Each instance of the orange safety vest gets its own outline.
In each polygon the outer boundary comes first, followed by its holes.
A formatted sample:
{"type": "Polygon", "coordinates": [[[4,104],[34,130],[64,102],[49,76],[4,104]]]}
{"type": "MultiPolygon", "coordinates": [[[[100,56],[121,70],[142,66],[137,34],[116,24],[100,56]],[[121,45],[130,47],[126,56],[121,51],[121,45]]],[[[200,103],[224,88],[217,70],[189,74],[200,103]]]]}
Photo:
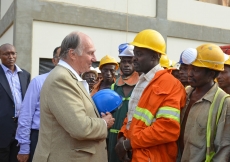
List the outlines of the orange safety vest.
{"type": "Polygon", "coordinates": [[[186,99],[186,95],[185,90],[182,84],[175,78],[170,74],[168,70],[162,70],[157,72],[155,76],[145,89],[143,92],[135,111],[133,117],[130,127],[129,134],[133,154],[132,157],[132,162],[175,162],[177,155],[177,146],[176,142],[178,139],[180,132],[180,109],[185,105],[186,99]]]}

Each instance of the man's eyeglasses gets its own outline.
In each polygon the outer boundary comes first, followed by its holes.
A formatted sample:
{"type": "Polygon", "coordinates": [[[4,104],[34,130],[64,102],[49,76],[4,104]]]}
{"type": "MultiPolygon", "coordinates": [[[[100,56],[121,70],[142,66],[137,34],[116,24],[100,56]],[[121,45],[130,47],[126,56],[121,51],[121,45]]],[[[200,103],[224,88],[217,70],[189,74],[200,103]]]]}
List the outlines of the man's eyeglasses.
{"type": "Polygon", "coordinates": [[[17,54],[17,52],[5,52],[7,53],[2,53],[3,56],[7,57],[11,56],[9,55],[16,56],[17,54]]]}

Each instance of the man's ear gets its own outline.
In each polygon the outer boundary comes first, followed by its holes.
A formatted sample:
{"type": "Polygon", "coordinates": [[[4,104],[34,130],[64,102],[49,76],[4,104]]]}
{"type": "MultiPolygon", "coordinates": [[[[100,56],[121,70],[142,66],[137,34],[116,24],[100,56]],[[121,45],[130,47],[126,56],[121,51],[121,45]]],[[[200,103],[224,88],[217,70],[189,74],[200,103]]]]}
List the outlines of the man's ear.
{"type": "Polygon", "coordinates": [[[76,59],[75,54],[73,49],[70,49],[68,52],[68,58],[69,56],[71,60],[72,60],[76,59]]]}
{"type": "Polygon", "coordinates": [[[153,61],[157,61],[158,60],[159,62],[161,55],[162,54],[157,53],[153,53],[151,59],[153,61]]]}
{"type": "Polygon", "coordinates": [[[208,72],[208,76],[211,80],[212,79],[215,77],[216,73],[214,70],[209,70],[208,72]]]}
{"type": "Polygon", "coordinates": [[[52,63],[55,64],[55,61],[53,57],[52,59],[52,63]]]}

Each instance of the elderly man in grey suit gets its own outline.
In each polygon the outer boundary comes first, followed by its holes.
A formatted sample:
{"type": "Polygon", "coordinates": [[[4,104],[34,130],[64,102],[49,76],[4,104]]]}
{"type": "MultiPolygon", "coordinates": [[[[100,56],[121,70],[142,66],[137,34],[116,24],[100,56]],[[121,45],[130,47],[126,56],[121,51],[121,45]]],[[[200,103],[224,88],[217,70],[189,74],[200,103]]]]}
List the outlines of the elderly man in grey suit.
{"type": "Polygon", "coordinates": [[[72,32],[63,39],[61,46],[60,60],[58,65],[52,70],[44,83],[41,93],[41,106],[40,117],[41,119],[38,143],[34,155],[33,162],[107,162],[107,157],[106,144],[105,140],[107,136],[107,129],[113,125],[114,119],[110,113],[102,114],[102,119],[100,116],[89,94],[89,90],[87,82],[80,77],[80,74],[84,72],[89,71],[93,61],[96,61],[94,44],[88,36],[80,32],[72,32]]]}

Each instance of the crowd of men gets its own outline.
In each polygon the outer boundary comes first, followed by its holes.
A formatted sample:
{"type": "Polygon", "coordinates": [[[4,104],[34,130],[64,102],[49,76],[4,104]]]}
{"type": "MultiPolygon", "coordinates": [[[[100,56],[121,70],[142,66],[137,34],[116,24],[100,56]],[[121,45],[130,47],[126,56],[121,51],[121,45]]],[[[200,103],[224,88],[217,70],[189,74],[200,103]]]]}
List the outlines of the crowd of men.
{"type": "Polygon", "coordinates": [[[110,162],[230,162],[230,100],[229,96],[230,90],[230,59],[216,44],[203,44],[195,48],[187,48],[181,53],[179,61],[174,63],[167,58],[165,40],[159,32],[151,29],[147,29],[138,33],[132,42],[123,43],[118,46],[118,56],[120,60],[119,65],[116,59],[108,55],[104,56],[100,61],[98,68],[92,68],[93,63],[97,60],[95,54],[96,47],[89,36],[81,32],[72,32],[65,37],[59,46],[54,49],[52,62],[56,66],[48,73],[37,76],[30,81],[30,74],[16,65],[17,52],[14,46],[10,44],[4,44],[0,46],[0,99],[0,162],[110,162]],[[94,94],[103,89],[111,89],[122,97],[122,105],[114,111],[99,114],[92,98],[94,94]]]}

